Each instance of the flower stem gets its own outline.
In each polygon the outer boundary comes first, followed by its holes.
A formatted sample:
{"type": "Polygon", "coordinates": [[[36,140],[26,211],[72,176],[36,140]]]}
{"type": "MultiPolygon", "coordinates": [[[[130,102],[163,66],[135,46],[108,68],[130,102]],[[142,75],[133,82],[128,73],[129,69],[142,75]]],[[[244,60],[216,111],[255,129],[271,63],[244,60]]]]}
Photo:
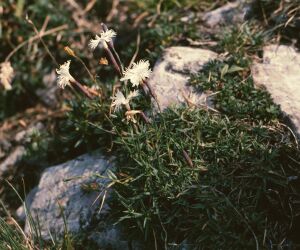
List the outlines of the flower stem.
{"type": "Polygon", "coordinates": [[[115,57],[120,69],[121,69],[121,73],[123,74],[123,66],[119,56],[117,52],[114,47],[115,46],[111,46],[109,43],[109,47],[112,51],[115,57]]]}
{"type": "Polygon", "coordinates": [[[76,55],[73,56],[82,64],[92,80],[92,81],[96,83],[96,79],[95,79],[90,71],[87,66],[81,58],[76,55]]]}
{"type": "Polygon", "coordinates": [[[159,103],[158,100],[157,96],[155,92],[151,86],[148,82],[149,81],[143,81],[143,85],[145,84],[147,87],[151,96],[153,97],[157,104],[158,108],[161,114],[162,111],[159,103]]]}
{"type": "MultiPolygon", "coordinates": [[[[108,42],[108,46],[109,48],[112,52],[113,53],[117,63],[118,63],[119,68],[121,69],[121,73],[123,73],[123,68],[122,63],[119,56],[114,47],[114,45],[113,40],[112,40],[108,42]]],[[[101,26],[104,32],[106,32],[108,30],[107,26],[103,23],[101,23],[101,26]]]]}
{"type": "Polygon", "coordinates": [[[110,59],[110,60],[114,66],[114,67],[120,76],[122,76],[122,73],[120,68],[114,56],[107,45],[105,46],[104,47],[104,48],[110,59]]]}
{"type": "Polygon", "coordinates": [[[75,85],[75,87],[79,89],[82,93],[90,99],[93,99],[92,95],[82,86],[83,85],[78,82],[79,81],[73,80],[75,81],[70,81],[71,83],[75,85]]]}

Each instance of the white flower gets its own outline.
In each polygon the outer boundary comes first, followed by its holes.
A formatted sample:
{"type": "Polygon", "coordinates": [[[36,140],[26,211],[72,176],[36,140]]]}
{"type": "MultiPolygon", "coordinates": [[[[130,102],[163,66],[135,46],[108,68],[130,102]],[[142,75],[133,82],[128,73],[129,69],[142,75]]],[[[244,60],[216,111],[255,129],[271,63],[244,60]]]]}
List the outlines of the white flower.
{"type": "Polygon", "coordinates": [[[93,50],[95,50],[95,49],[101,41],[101,38],[97,35],[96,34],[95,39],[91,39],[89,43],[89,47],[93,50]]]}
{"type": "Polygon", "coordinates": [[[95,37],[95,39],[91,39],[89,43],[89,47],[93,50],[98,46],[101,41],[106,48],[107,46],[106,42],[107,43],[109,43],[117,35],[116,32],[111,29],[110,29],[106,31],[102,31],[100,34],[100,38],[97,34],[95,37]]]}
{"type": "Polygon", "coordinates": [[[113,101],[111,106],[114,107],[115,107],[115,111],[116,111],[123,105],[129,104],[128,103],[125,97],[121,91],[118,91],[112,99],[113,101]]]}
{"type": "Polygon", "coordinates": [[[113,98],[112,96],[112,99],[113,101],[111,106],[114,107],[115,107],[115,111],[119,110],[119,108],[123,105],[127,106],[132,98],[137,97],[139,95],[138,91],[135,90],[135,91],[129,93],[129,94],[126,99],[125,97],[121,91],[117,91],[117,92],[113,98]]]}
{"type": "Polygon", "coordinates": [[[70,81],[75,81],[75,80],[71,75],[69,72],[70,62],[71,62],[69,59],[68,61],[61,65],[60,65],[59,69],[56,69],[56,71],[58,75],[57,82],[59,87],[63,89],[66,87],[64,86],[70,85],[70,81]]]}
{"type": "Polygon", "coordinates": [[[137,86],[143,81],[150,76],[151,72],[150,65],[149,61],[141,60],[139,62],[135,63],[129,68],[126,69],[124,73],[124,76],[119,80],[123,81],[130,80],[133,86],[133,87],[137,86]]]}
{"type": "Polygon", "coordinates": [[[13,78],[14,74],[14,71],[12,67],[10,62],[2,62],[0,66],[0,81],[6,90],[10,90],[12,89],[11,82],[13,78]]]}
{"type": "Polygon", "coordinates": [[[100,34],[100,38],[106,42],[109,42],[113,40],[111,39],[117,36],[115,35],[117,35],[115,31],[111,29],[110,29],[106,31],[102,31],[100,34]]]}

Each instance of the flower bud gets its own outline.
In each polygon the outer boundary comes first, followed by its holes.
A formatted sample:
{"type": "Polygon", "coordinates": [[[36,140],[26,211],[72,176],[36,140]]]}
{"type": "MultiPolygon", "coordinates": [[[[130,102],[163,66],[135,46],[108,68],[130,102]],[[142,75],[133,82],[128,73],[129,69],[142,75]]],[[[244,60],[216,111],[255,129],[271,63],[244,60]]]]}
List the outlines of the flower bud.
{"type": "Polygon", "coordinates": [[[64,48],[65,52],[71,56],[76,57],[75,53],[70,47],[66,46],[64,48]]]}

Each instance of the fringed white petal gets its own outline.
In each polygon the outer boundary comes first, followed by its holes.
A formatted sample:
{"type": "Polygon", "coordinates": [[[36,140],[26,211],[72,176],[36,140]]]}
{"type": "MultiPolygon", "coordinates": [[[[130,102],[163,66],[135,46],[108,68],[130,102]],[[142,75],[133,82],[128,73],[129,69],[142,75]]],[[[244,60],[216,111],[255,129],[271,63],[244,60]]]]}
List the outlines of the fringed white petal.
{"type": "Polygon", "coordinates": [[[58,86],[63,89],[68,85],[70,85],[70,81],[75,81],[75,80],[72,76],[69,71],[70,65],[71,60],[68,60],[68,61],[61,65],[60,65],[59,69],[56,69],[57,75],[58,73],[57,82],[58,86]]]}

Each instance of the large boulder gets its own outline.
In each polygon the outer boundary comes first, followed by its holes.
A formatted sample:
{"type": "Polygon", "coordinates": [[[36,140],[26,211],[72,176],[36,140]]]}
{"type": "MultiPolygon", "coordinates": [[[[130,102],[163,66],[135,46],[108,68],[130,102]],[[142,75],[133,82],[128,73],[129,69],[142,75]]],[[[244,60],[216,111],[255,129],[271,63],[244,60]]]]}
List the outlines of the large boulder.
{"type": "MultiPolygon", "coordinates": [[[[39,221],[41,235],[45,240],[50,239],[50,233],[53,235],[62,236],[65,229],[65,222],[70,233],[78,233],[89,225],[96,216],[107,214],[109,209],[105,202],[101,206],[103,195],[109,196],[109,192],[105,192],[109,178],[107,178],[109,171],[113,171],[114,167],[111,159],[105,157],[99,153],[83,155],[75,159],[59,165],[45,169],[41,177],[39,184],[28,196],[26,207],[35,221],[39,221]]],[[[31,228],[29,220],[26,220],[25,227],[25,232],[30,234],[31,228]]],[[[24,208],[20,208],[18,212],[20,218],[24,217],[24,208]]]]}
{"type": "Polygon", "coordinates": [[[157,97],[157,100],[162,110],[173,105],[185,102],[187,98],[191,98],[198,103],[206,101],[206,95],[203,93],[195,93],[193,88],[187,85],[190,75],[191,74],[196,73],[206,64],[211,60],[217,58],[217,54],[209,50],[197,48],[183,47],[170,47],[164,51],[162,59],[156,63],[151,76],[148,82],[153,89],[157,97]]]}
{"type": "Polygon", "coordinates": [[[276,104],[280,105],[281,109],[291,122],[298,136],[300,135],[300,53],[291,47],[282,45],[269,45],[264,48],[263,62],[254,64],[252,68],[252,74],[255,83],[260,86],[264,86],[271,95],[276,104]]]}

